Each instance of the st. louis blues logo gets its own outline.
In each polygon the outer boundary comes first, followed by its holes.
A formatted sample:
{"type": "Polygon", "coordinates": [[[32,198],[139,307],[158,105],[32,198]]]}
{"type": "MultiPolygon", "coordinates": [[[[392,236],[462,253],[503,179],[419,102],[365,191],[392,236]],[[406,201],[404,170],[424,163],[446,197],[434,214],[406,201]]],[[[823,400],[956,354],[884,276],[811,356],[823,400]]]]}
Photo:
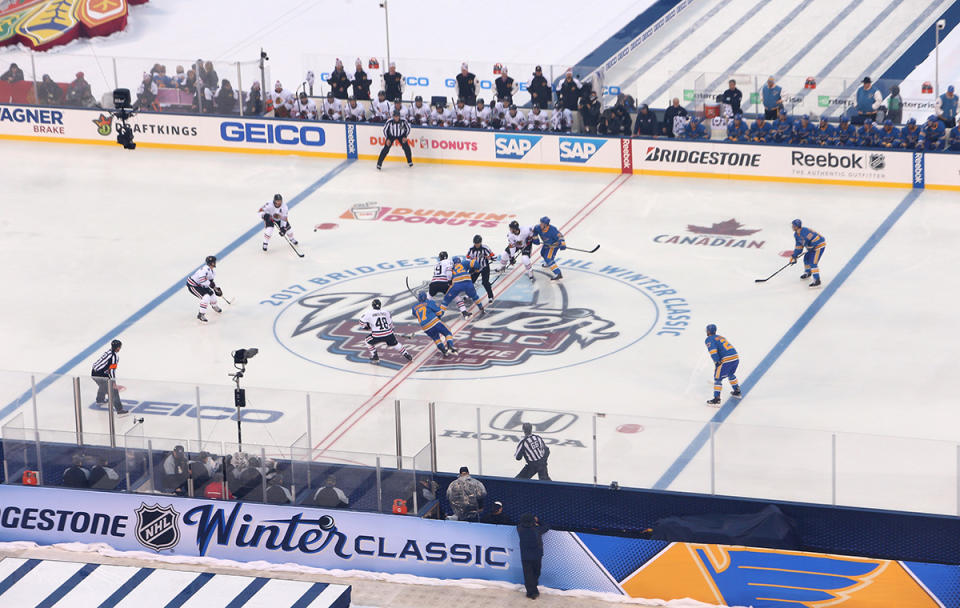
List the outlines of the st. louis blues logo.
{"type": "Polygon", "coordinates": [[[136,539],[144,546],[158,552],[174,547],[180,541],[179,520],[179,513],[170,505],[162,508],[158,503],[151,506],[141,503],[140,507],[136,509],[137,523],[135,530],[136,539]]]}

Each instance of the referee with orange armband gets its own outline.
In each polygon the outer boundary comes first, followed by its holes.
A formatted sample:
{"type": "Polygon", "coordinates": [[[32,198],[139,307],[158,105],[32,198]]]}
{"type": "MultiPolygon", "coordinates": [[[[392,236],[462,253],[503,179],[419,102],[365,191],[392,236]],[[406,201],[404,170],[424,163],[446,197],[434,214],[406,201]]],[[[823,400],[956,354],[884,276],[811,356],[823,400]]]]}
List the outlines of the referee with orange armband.
{"type": "Polygon", "coordinates": [[[383,162],[394,142],[399,141],[403,149],[409,167],[413,167],[411,149],[407,140],[410,130],[410,125],[406,120],[402,119],[399,110],[393,110],[392,119],[385,124],[383,130],[386,141],[384,146],[380,153],[377,164],[377,169],[380,170],[383,162]]]}
{"type": "Polygon", "coordinates": [[[119,360],[118,354],[122,346],[121,340],[115,339],[111,341],[111,348],[103,353],[93,364],[91,374],[98,387],[96,402],[100,404],[108,403],[108,390],[110,399],[117,414],[120,415],[128,413],[122,406],[121,400],[115,382],[115,375],[119,360]]]}

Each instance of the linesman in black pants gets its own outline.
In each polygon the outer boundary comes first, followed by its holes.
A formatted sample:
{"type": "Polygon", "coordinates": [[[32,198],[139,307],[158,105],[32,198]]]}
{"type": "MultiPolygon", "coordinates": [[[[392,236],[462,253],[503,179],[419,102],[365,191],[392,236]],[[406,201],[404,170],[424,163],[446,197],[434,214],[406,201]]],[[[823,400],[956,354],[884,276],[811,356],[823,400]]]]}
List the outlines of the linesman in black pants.
{"type": "Polygon", "coordinates": [[[490,305],[494,300],[494,296],[490,279],[490,271],[489,262],[494,256],[492,250],[488,247],[482,244],[482,237],[476,234],[473,238],[473,245],[466,254],[468,259],[475,260],[474,269],[471,273],[471,281],[475,282],[478,277],[482,277],[482,284],[486,292],[490,305]]]}
{"type": "Polygon", "coordinates": [[[532,423],[526,422],[521,425],[525,436],[517,445],[515,456],[516,460],[526,459],[526,464],[515,478],[522,479],[531,479],[536,472],[540,480],[550,480],[547,468],[547,462],[550,452],[549,448],[539,435],[532,434],[532,423]]]}
{"type": "Polygon", "coordinates": [[[128,413],[122,406],[121,399],[115,381],[115,375],[119,360],[118,354],[122,346],[121,340],[113,339],[109,350],[105,351],[93,364],[91,375],[98,386],[96,401],[99,405],[111,402],[118,415],[128,413]]]}
{"type": "Polygon", "coordinates": [[[408,122],[402,119],[398,110],[393,110],[392,120],[387,122],[384,126],[383,130],[386,142],[378,157],[377,169],[380,170],[383,162],[394,142],[399,141],[402,147],[409,167],[413,166],[410,147],[407,138],[410,132],[410,126],[408,122]]]}

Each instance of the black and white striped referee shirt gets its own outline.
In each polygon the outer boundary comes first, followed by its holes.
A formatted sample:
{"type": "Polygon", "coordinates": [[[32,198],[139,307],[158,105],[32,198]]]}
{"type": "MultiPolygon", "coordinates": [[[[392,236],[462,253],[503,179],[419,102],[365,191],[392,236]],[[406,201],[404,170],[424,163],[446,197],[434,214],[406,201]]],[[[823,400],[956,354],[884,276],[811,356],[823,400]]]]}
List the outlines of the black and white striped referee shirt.
{"type": "Polygon", "coordinates": [[[396,122],[391,119],[385,123],[383,130],[385,137],[395,139],[406,139],[410,132],[410,126],[408,122],[401,118],[401,120],[396,122]]]}
{"type": "Polygon", "coordinates": [[[115,378],[115,372],[118,364],[119,358],[118,354],[111,348],[101,355],[94,363],[92,369],[92,376],[115,378]]]}
{"type": "Polygon", "coordinates": [[[544,459],[547,455],[547,448],[542,438],[536,434],[532,434],[524,437],[518,444],[515,453],[515,457],[518,461],[521,456],[529,463],[544,459]]]}
{"type": "Polygon", "coordinates": [[[491,249],[485,245],[481,244],[479,247],[475,246],[471,247],[466,254],[468,259],[472,259],[478,261],[474,268],[477,270],[481,270],[489,265],[489,261],[494,255],[491,249]]]}

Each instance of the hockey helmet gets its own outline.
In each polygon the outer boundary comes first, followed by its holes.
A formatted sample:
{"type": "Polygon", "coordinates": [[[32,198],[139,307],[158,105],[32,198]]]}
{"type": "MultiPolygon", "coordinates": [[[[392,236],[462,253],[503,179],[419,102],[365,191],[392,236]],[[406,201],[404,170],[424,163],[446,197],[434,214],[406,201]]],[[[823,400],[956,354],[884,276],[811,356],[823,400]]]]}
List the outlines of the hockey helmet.
{"type": "Polygon", "coordinates": [[[481,235],[478,234],[473,236],[473,244],[476,245],[482,243],[482,239],[481,235]]]}
{"type": "Polygon", "coordinates": [[[711,336],[716,334],[717,330],[717,328],[715,324],[708,324],[706,327],[706,332],[708,336],[711,336]]]}
{"type": "Polygon", "coordinates": [[[515,231],[519,232],[520,228],[518,221],[514,220],[510,222],[508,227],[511,231],[515,231]]]}
{"type": "Polygon", "coordinates": [[[111,343],[111,349],[115,351],[120,349],[121,345],[122,347],[122,342],[118,339],[114,339],[111,343]]]}
{"type": "Polygon", "coordinates": [[[550,225],[550,218],[546,216],[544,216],[540,218],[540,222],[541,224],[550,225]]]}
{"type": "Polygon", "coordinates": [[[273,196],[273,201],[282,201],[283,199],[282,195],[278,193],[273,196]]]}
{"type": "Polygon", "coordinates": [[[372,308],[375,310],[380,310],[380,309],[382,305],[380,300],[378,299],[374,299],[371,303],[372,308]]]}
{"type": "Polygon", "coordinates": [[[437,257],[439,261],[446,260],[448,257],[448,253],[445,251],[440,251],[437,257]]]}
{"type": "Polygon", "coordinates": [[[416,296],[418,301],[422,303],[423,302],[427,301],[427,296],[426,292],[421,290],[421,291],[417,292],[416,296]]]}
{"type": "Polygon", "coordinates": [[[800,229],[802,227],[802,223],[800,219],[794,219],[792,222],[792,227],[796,229],[800,229]]]}
{"type": "Polygon", "coordinates": [[[456,264],[460,264],[462,262],[462,258],[459,256],[454,256],[452,259],[452,263],[456,264]]]}
{"type": "Polygon", "coordinates": [[[211,266],[215,267],[216,265],[217,260],[216,256],[210,255],[205,258],[205,264],[211,266]]]}

